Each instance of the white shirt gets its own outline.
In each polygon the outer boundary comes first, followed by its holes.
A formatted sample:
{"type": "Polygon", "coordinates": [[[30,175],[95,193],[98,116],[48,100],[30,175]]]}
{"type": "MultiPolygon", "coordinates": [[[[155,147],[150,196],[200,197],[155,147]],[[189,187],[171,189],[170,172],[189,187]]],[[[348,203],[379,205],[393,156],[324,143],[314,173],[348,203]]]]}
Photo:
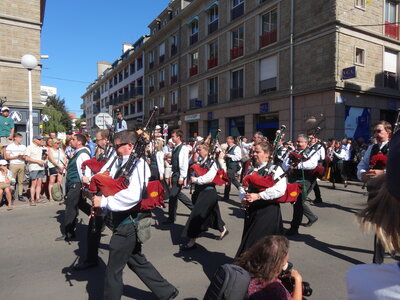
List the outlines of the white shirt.
{"type": "Polygon", "coordinates": [[[312,155],[317,156],[318,160],[318,161],[323,160],[325,159],[326,153],[325,148],[321,145],[319,144],[315,146],[315,149],[313,149],[313,152],[317,151],[317,153],[312,155]]]}
{"type": "Polygon", "coordinates": [[[342,148],[345,152],[345,156],[344,154],[343,160],[348,161],[350,160],[351,156],[351,144],[345,144],[347,145],[342,145],[342,148]]]}
{"type": "Polygon", "coordinates": [[[232,145],[230,148],[229,146],[226,152],[228,155],[228,151],[233,147],[235,147],[234,152],[234,154],[229,154],[232,156],[230,157],[232,161],[240,161],[242,157],[241,153],[241,149],[240,147],[236,145],[232,145]]]}
{"type": "MultiPolygon", "coordinates": [[[[359,163],[357,167],[357,176],[360,181],[362,181],[362,174],[369,170],[370,169],[369,166],[371,153],[372,147],[375,145],[370,145],[366,151],[362,159],[359,163]]],[[[381,149],[389,142],[387,141],[380,144],[380,149],[381,149]]]]}
{"type": "Polygon", "coordinates": [[[115,132],[119,132],[122,131],[127,130],[127,124],[125,120],[122,120],[121,122],[121,126],[120,128],[119,121],[121,120],[117,120],[116,124],[115,125],[115,132]]]}
{"type": "Polygon", "coordinates": [[[346,275],[348,298],[350,300],[389,300],[400,299],[400,268],[397,262],[394,264],[365,264],[352,266],[348,271],[346,275]]]}
{"type": "MultiPolygon", "coordinates": [[[[85,152],[81,154],[80,154],[76,161],[77,170],[78,170],[79,177],[82,183],[82,179],[83,175],[89,178],[92,176],[90,168],[86,167],[84,172],[83,174],[82,167],[81,167],[83,162],[90,159],[90,155],[89,155],[85,152]]],[[[83,147],[81,148],[76,150],[75,155],[77,155],[79,151],[81,151],[85,149],[87,150],[87,148],[83,147]]]]}
{"type": "MultiPolygon", "coordinates": [[[[183,145],[179,153],[179,170],[180,168],[179,176],[180,174],[179,179],[183,180],[187,177],[188,167],[189,150],[188,150],[187,146],[183,145]]],[[[177,145],[175,146],[177,147],[181,144],[177,145]]]]}
{"type": "MultiPolygon", "coordinates": [[[[318,165],[318,160],[319,158],[317,154],[314,154],[307,160],[303,162],[300,162],[297,166],[298,169],[311,170],[315,169],[318,165]]],[[[285,170],[289,169],[291,167],[289,163],[290,162],[290,158],[288,155],[284,160],[282,164],[282,168],[285,170]]],[[[313,152],[310,153],[310,154],[311,155],[313,152]]]]}
{"type": "MultiPolygon", "coordinates": [[[[36,145],[36,144],[33,143],[27,147],[25,151],[24,155],[28,156],[33,159],[38,160],[42,160],[42,147],[36,145]]],[[[29,171],[39,171],[44,170],[44,166],[37,163],[30,162],[29,165],[29,171]]]]}
{"type": "Polygon", "coordinates": [[[160,176],[163,176],[164,172],[164,152],[162,151],[157,151],[156,154],[157,167],[159,172],[160,176]]]}
{"type": "MultiPolygon", "coordinates": [[[[24,155],[26,148],[26,146],[21,144],[19,145],[18,145],[13,142],[14,143],[12,143],[6,147],[6,152],[8,155],[13,157],[19,155],[24,155]]],[[[25,162],[23,158],[18,158],[16,159],[12,159],[10,160],[10,164],[25,164],[25,162]]]]}
{"type": "Polygon", "coordinates": [[[213,181],[218,171],[217,164],[214,162],[211,166],[207,173],[201,176],[195,178],[193,182],[195,184],[202,185],[210,183],[213,181]]]}
{"type": "Polygon", "coordinates": [[[6,174],[7,175],[3,175],[2,171],[1,173],[0,171],[0,183],[5,183],[7,177],[10,181],[11,182],[13,180],[12,173],[8,168],[6,174]]]}
{"type": "MultiPolygon", "coordinates": [[[[125,189],[120,191],[114,195],[109,197],[102,196],[101,207],[104,210],[109,210],[115,212],[127,211],[137,205],[142,199],[141,197],[144,183],[147,187],[148,179],[151,173],[148,164],[142,159],[140,159],[132,173],[129,179],[129,186],[125,189]]],[[[117,161],[112,167],[109,175],[113,178],[116,172],[120,168],[117,161]]],[[[123,157],[121,164],[122,166],[128,161],[129,155],[123,157]]],[[[102,170],[107,166],[107,163],[102,170]]]]}

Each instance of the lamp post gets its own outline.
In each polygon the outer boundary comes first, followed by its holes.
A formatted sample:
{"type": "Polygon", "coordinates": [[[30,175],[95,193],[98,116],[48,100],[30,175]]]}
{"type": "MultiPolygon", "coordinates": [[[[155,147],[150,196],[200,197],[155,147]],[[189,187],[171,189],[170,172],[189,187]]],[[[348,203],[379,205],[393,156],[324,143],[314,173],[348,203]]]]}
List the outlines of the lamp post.
{"type": "Polygon", "coordinates": [[[21,58],[21,62],[22,66],[28,70],[28,74],[29,94],[29,144],[32,144],[33,136],[33,118],[32,97],[32,79],[31,72],[38,64],[37,60],[33,55],[27,54],[21,58]]]}

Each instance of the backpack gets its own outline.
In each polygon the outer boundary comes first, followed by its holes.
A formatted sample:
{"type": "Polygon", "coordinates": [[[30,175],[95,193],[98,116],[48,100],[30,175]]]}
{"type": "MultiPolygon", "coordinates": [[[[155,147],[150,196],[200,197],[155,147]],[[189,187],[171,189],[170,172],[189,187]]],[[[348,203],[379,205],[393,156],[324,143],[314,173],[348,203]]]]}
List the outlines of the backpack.
{"type": "Polygon", "coordinates": [[[61,186],[59,183],[54,183],[54,186],[53,184],[51,192],[53,200],[57,201],[61,201],[63,200],[63,196],[61,186]]]}
{"type": "Polygon", "coordinates": [[[203,300],[241,300],[245,299],[247,291],[251,278],[250,274],[246,270],[239,266],[231,264],[225,264],[219,267],[211,279],[211,282],[207,290],[203,300]]]}

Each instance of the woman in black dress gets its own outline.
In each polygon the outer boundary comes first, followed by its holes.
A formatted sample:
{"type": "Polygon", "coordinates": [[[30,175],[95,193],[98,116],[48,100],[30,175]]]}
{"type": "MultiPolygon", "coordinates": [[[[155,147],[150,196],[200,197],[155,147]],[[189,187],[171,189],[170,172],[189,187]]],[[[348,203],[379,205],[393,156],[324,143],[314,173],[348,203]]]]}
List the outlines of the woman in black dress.
{"type": "MultiPolygon", "coordinates": [[[[283,226],[281,212],[279,203],[271,201],[284,195],[286,191],[287,182],[286,178],[283,178],[274,185],[262,191],[257,189],[250,183],[246,194],[243,188],[240,188],[239,195],[242,200],[242,205],[246,210],[245,215],[244,228],[241,242],[236,257],[238,257],[244,252],[255,244],[264,237],[268,235],[279,235],[283,234],[283,226]]],[[[253,155],[256,166],[251,172],[251,174],[256,172],[261,176],[265,176],[269,174],[275,179],[280,176],[283,172],[282,168],[276,165],[268,164],[272,150],[271,145],[265,142],[260,142],[255,145],[253,155]]]]}
{"type": "Polygon", "coordinates": [[[206,231],[209,227],[220,231],[220,235],[217,239],[221,240],[229,233],[225,226],[225,223],[222,221],[218,204],[218,197],[215,186],[212,182],[216,175],[218,170],[217,163],[209,157],[210,149],[209,144],[202,144],[197,147],[197,150],[201,158],[200,166],[206,174],[196,177],[192,175],[191,181],[195,186],[194,192],[192,196],[192,200],[194,207],[187,222],[182,235],[190,239],[189,242],[181,247],[182,250],[188,250],[196,248],[196,240],[201,232],[206,231]]]}

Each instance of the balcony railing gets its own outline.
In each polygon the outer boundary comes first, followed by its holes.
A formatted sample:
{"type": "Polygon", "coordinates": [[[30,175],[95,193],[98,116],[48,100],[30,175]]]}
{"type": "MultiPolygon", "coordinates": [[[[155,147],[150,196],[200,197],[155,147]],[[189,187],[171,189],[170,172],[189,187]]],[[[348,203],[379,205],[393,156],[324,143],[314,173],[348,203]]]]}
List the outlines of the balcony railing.
{"type": "Polygon", "coordinates": [[[208,34],[210,34],[216,31],[217,29],[218,31],[218,19],[217,19],[212,22],[208,24],[208,34]]]}
{"type": "Polygon", "coordinates": [[[190,38],[190,45],[192,45],[198,41],[198,33],[195,33],[191,35],[190,38]]]}
{"type": "Polygon", "coordinates": [[[195,65],[191,67],[189,71],[190,76],[196,75],[198,72],[198,67],[199,66],[195,65]]]}
{"type": "Polygon", "coordinates": [[[190,99],[189,102],[189,109],[194,109],[201,108],[202,106],[202,100],[196,99],[190,99]]]}
{"type": "Polygon", "coordinates": [[[260,48],[264,47],[277,41],[277,30],[272,30],[268,32],[267,32],[260,36],[260,48]]]}
{"type": "Polygon", "coordinates": [[[175,45],[171,45],[171,56],[175,55],[177,52],[177,46],[175,45]]]}
{"type": "Polygon", "coordinates": [[[218,95],[216,94],[209,94],[208,97],[208,105],[213,105],[218,103],[218,95]]]}
{"type": "Polygon", "coordinates": [[[231,9],[231,20],[233,20],[243,15],[244,13],[244,2],[242,2],[242,3],[231,9]]]}
{"type": "Polygon", "coordinates": [[[149,62],[149,67],[151,70],[154,66],[154,62],[149,62]]]}
{"type": "Polygon", "coordinates": [[[177,104],[171,104],[171,112],[173,112],[177,111],[177,104]]]}
{"type": "Polygon", "coordinates": [[[243,45],[242,45],[234,47],[230,50],[231,52],[231,59],[233,59],[243,56],[243,45]]]}
{"type": "Polygon", "coordinates": [[[230,95],[231,100],[240,99],[238,98],[243,98],[243,88],[232,88],[231,91],[230,95]]]}
{"type": "Polygon", "coordinates": [[[210,69],[218,65],[218,57],[216,56],[213,57],[208,60],[208,69],[210,69]]]}
{"type": "Polygon", "coordinates": [[[165,81],[160,81],[159,84],[159,89],[163,88],[165,85],[165,81]]]}
{"type": "Polygon", "coordinates": [[[399,81],[400,83],[399,77],[396,73],[388,72],[389,71],[384,71],[384,87],[395,89],[399,89],[399,81]]]}
{"type": "Polygon", "coordinates": [[[161,55],[160,57],[159,55],[159,62],[160,64],[164,62],[165,58],[165,55],[161,55]]]}
{"type": "Polygon", "coordinates": [[[391,37],[395,39],[399,39],[399,25],[395,23],[391,23],[386,21],[385,24],[385,35],[391,37]]]}
{"type": "Polygon", "coordinates": [[[177,77],[178,79],[177,75],[173,75],[175,76],[171,76],[170,80],[171,82],[171,84],[173,84],[177,82],[177,77]]]}
{"type": "Polygon", "coordinates": [[[152,93],[154,90],[154,86],[149,86],[149,93],[152,93]]]}
{"type": "Polygon", "coordinates": [[[273,78],[272,78],[260,81],[259,83],[260,89],[260,94],[264,94],[268,92],[275,91],[276,89],[276,84],[277,78],[275,77],[273,78]]]}

